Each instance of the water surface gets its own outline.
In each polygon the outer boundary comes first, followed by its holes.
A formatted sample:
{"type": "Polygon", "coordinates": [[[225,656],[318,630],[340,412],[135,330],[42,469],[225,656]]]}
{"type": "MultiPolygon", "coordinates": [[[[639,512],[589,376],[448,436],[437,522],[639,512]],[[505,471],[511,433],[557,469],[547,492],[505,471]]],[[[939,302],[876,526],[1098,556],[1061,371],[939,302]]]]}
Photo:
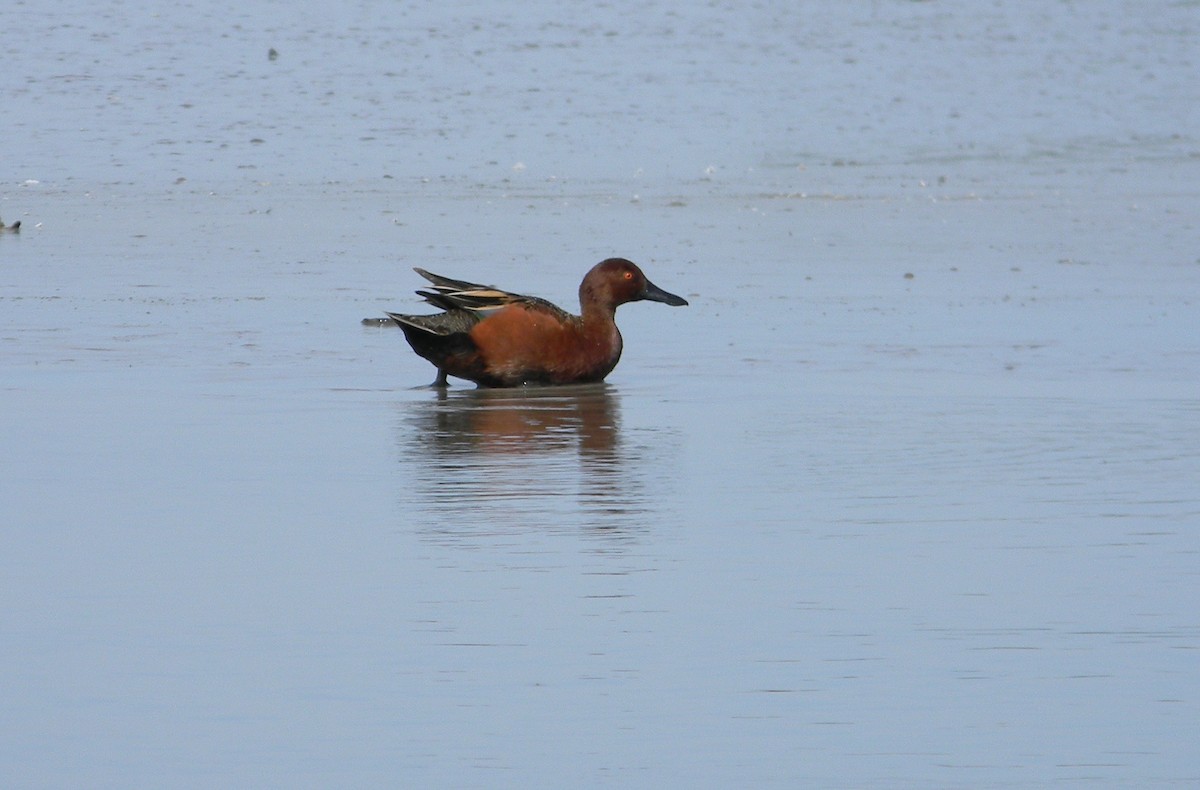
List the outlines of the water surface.
{"type": "Polygon", "coordinates": [[[1191,786],[1197,782],[1200,418],[1197,85],[1195,5],[1112,2],[1021,7],[899,2],[751,7],[614,3],[564,17],[559,4],[411,8],[367,1],[340,11],[257,2],[164,10],[151,4],[61,6],[0,29],[5,61],[0,216],[24,228],[0,237],[0,773],[7,787],[279,785],[837,787],[1191,786]],[[357,323],[386,309],[419,310],[413,266],[543,296],[571,308],[582,272],[608,255],[628,255],[690,307],[635,304],[620,309],[626,356],[603,386],[501,392],[422,388],[435,374],[394,332],[357,323]]]}

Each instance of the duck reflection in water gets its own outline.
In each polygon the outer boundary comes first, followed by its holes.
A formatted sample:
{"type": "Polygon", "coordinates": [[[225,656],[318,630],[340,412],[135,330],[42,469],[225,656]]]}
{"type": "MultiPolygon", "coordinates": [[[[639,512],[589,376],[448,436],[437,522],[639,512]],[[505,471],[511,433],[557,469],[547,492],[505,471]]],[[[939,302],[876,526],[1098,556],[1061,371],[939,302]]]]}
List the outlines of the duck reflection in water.
{"type": "Polygon", "coordinates": [[[610,385],[598,384],[510,389],[438,390],[429,401],[406,405],[409,415],[403,427],[402,458],[415,463],[421,497],[430,503],[432,512],[447,517],[432,529],[444,537],[449,533],[461,538],[540,528],[558,531],[586,526],[625,534],[642,530],[650,504],[638,472],[645,464],[637,447],[622,442],[617,394],[610,385]]]}
{"type": "Polygon", "coordinates": [[[610,385],[597,384],[553,387],[533,387],[505,390],[485,389],[437,392],[431,413],[425,414],[427,435],[436,453],[453,456],[463,453],[502,453],[506,456],[547,453],[577,445],[581,456],[609,456],[614,452],[618,437],[617,396],[610,385]]]}

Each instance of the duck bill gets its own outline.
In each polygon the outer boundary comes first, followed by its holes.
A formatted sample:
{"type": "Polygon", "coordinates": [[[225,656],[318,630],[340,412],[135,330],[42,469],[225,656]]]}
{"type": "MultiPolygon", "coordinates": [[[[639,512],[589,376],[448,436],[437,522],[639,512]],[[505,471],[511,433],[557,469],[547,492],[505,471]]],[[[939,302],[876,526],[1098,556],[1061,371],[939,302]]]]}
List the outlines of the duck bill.
{"type": "Polygon", "coordinates": [[[660,302],[672,306],[684,306],[689,305],[687,301],[681,297],[665,291],[647,280],[646,285],[644,289],[639,296],[639,299],[660,302]]]}

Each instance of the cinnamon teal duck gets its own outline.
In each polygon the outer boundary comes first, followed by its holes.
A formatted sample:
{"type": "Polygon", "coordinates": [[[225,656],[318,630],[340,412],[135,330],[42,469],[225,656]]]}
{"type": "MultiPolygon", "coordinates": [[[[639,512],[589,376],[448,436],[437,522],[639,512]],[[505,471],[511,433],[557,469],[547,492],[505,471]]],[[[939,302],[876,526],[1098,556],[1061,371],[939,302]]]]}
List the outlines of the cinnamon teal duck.
{"type": "Polygon", "coordinates": [[[435,386],[446,386],[448,376],[466,379],[484,387],[507,387],[535,384],[553,385],[600,382],[613,370],[620,358],[624,342],[614,320],[617,306],[644,299],[679,307],[689,302],[652,284],[637,265],[623,258],[609,258],[588,271],[579,288],[581,315],[575,316],[544,299],[512,293],[487,286],[440,276],[419,268],[414,270],[433,285],[416,293],[445,312],[428,315],[387,314],[402,330],[415,352],[439,368],[435,386]]]}

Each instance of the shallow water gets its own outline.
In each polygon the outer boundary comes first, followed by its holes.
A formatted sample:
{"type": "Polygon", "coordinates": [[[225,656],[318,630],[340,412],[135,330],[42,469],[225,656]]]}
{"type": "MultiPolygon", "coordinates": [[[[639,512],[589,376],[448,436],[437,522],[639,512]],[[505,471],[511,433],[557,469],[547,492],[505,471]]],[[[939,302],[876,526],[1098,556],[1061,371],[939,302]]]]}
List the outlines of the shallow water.
{"type": "Polygon", "coordinates": [[[23,231],[0,236],[0,691],[0,773],[7,787],[280,785],[561,786],[1187,787],[1197,782],[1200,419],[1198,78],[1195,4],[1050,4],[1031,9],[902,2],[757,7],[607,4],[567,22],[555,5],[526,4],[519,19],[480,5],[413,9],[366,1],[342,12],[254,3],[161,11],[151,4],[83,5],[2,28],[6,140],[0,216],[23,231]],[[386,309],[420,309],[412,265],[573,304],[580,275],[597,259],[626,254],[690,307],[632,304],[619,312],[626,356],[603,386],[516,391],[427,390],[435,372],[392,331],[357,323],[386,309]]]}

